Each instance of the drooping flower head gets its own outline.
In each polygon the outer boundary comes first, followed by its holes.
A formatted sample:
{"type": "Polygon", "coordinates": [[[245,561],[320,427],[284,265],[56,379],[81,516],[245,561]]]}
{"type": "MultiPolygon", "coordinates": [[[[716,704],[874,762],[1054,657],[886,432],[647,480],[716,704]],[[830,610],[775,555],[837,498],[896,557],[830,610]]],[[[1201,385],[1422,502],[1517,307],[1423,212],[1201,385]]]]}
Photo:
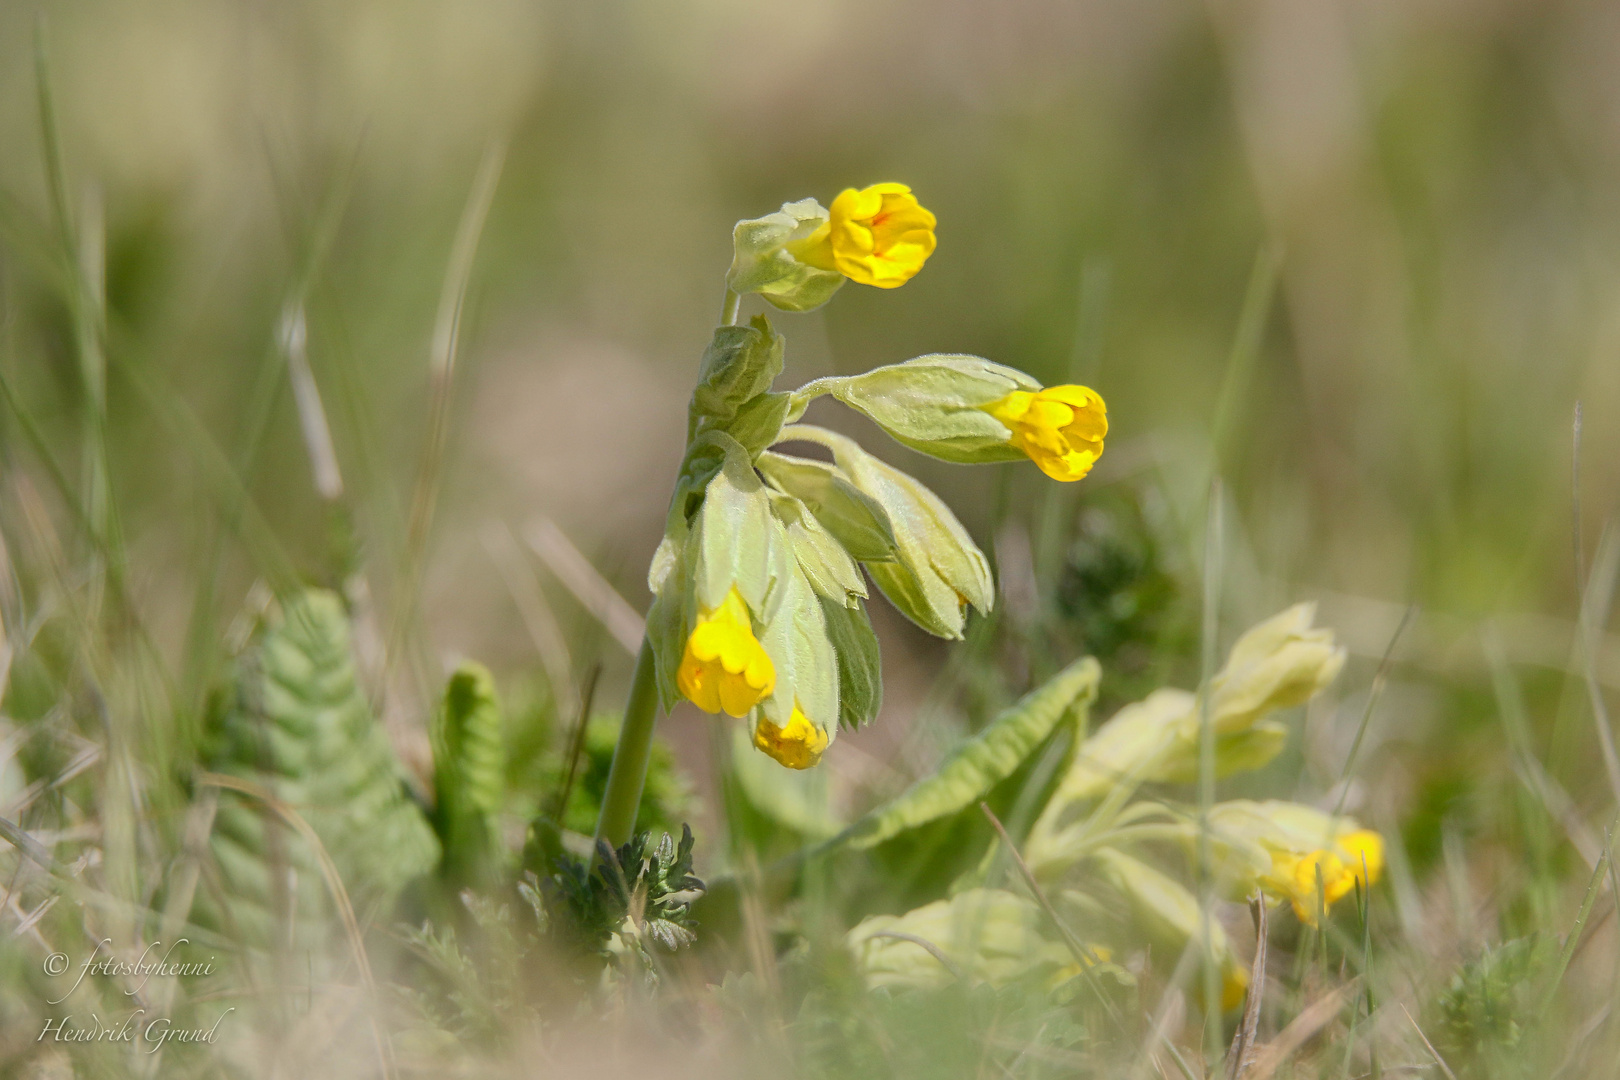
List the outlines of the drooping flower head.
{"type": "Polygon", "coordinates": [[[846,188],[829,206],[827,221],[805,239],[789,246],[800,262],[825,270],[834,270],[859,283],[884,288],[898,288],[918,272],[936,247],[935,216],[921,206],[906,184],[879,183],[860,190],[846,188]]]}
{"type": "Polygon", "coordinates": [[[744,717],[774,689],[776,678],[773,661],[754,635],[748,608],[738,590],[733,586],[719,609],[702,613],[688,638],[677,676],[679,691],[700,708],[710,713],[724,712],[735,717],[744,717]]]}
{"type": "Polygon", "coordinates": [[[795,703],[788,725],[779,727],[763,714],[758,719],[754,735],[755,746],[786,767],[796,769],[807,769],[817,764],[829,743],[828,735],[814,724],[795,703]]]}
{"type": "Polygon", "coordinates": [[[983,408],[1011,431],[1011,444],[1026,455],[1048,476],[1059,481],[1075,481],[1084,477],[1103,451],[1108,425],[1105,403],[1095,391],[1077,384],[1044,388],[1037,392],[1015,391],[983,408]]]}

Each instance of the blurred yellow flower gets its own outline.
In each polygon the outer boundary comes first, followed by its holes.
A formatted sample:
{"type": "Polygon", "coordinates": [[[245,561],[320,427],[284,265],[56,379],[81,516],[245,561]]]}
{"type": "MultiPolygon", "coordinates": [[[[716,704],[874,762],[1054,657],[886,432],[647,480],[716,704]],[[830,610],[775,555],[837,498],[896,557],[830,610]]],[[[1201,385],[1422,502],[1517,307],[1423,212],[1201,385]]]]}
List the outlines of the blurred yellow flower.
{"type": "Polygon", "coordinates": [[[1320,913],[1351,892],[1359,880],[1364,887],[1379,879],[1383,863],[1383,840],[1377,832],[1363,829],[1345,834],[1337,839],[1332,850],[1317,849],[1303,855],[1277,850],[1271,851],[1272,871],[1262,883],[1268,890],[1289,899],[1298,918],[1308,925],[1317,926],[1320,913]]]}
{"type": "Polygon", "coordinates": [[[759,718],[754,735],[755,746],[788,768],[807,769],[818,763],[829,742],[828,736],[809,719],[795,704],[786,727],[780,728],[763,715],[759,718]]]}
{"type": "Polygon", "coordinates": [[[1338,837],[1337,846],[1344,855],[1344,859],[1354,877],[1367,879],[1364,884],[1377,881],[1381,873],[1384,857],[1382,837],[1375,830],[1360,829],[1338,837]],[[1361,872],[1364,863],[1365,875],[1361,872]]]}
{"type": "Polygon", "coordinates": [[[828,211],[828,220],[807,237],[788,248],[802,262],[822,270],[834,270],[859,283],[884,288],[898,288],[917,273],[936,247],[935,216],[920,205],[907,185],[896,183],[880,183],[861,190],[846,189],[835,198],[828,211]]]}
{"type": "Polygon", "coordinates": [[[1059,481],[1075,481],[1085,476],[1103,451],[1108,427],[1105,403],[1095,391],[1077,384],[1044,388],[1038,392],[1016,391],[982,408],[1011,430],[1011,445],[1026,454],[1049,476],[1059,481]]]}
{"type": "Polygon", "coordinates": [[[677,684],[681,693],[700,708],[711,713],[725,712],[735,717],[745,716],[775,688],[775,669],[770,657],[754,635],[748,609],[739,591],[733,586],[720,608],[702,614],[690,635],[677,674],[677,684]]]}

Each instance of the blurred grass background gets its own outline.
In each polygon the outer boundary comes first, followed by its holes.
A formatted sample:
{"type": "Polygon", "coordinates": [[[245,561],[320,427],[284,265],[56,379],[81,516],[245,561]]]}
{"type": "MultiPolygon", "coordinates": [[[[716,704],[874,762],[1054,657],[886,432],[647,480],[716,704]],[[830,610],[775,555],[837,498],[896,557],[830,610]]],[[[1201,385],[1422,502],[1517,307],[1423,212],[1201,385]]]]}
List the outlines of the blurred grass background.
{"type": "MultiPolygon", "coordinates": [[[[1320,598],[1321,616],[1364,659],[1276,776],[1317,795],[1338,777],[1371,670],[1408,604],[1420,605],[1362,759],[1375,824],[1405,822],[1418,871],[1441,860],[1447,831],[1490,833],[1503,738],[1479,627],[1488,621],[1525,689],[1536,748],[1579,803],[1604,798],[1574,633],[1582,573],[1617,550],[1600,543],[1620,482],[1620,11],[1594,0],[1084,2],[544,3],[509,0],[241,3],[162,0],[139,5],[80,2],[0,5],[0,370],[75,482],[85,401],[72,312],[52,276],[53,225],[33,56],[40,31],[61,142],[65,202],[82,238],[104,222],[109,485],[141,621],[194,702],[212,677],[206,656],[267,570],[261,550],[230,535],[208,443],[237,465],[265,530],[304,577],[339,584],[348,534],[385,627],[408,623],[430,677],[403,688],[397,724],[420,732],[429,686],[461,655],[486,660],[510,686],[541,666],[531,610],[536,587],[569,646],[569,679],[605,664],[599,703],[618,703],[630,658],[521,541],[551,519],[638,610],[681,444],[687,391],[720,301],[731,224],[791,200],[890,179],[908,182],[940,220],[938,252],[917,280],[893,294],[851,286],[821,313],[772,316],[789,340],[788,383],[939,351],[972,352],[1102,392],[1113,418],[1109,449],[1092,480],[1058,493],[1029,467],[945,468],[893,445],[881,452],[936,486],[998,563],[1005,608],[1028,653],[988,695],[1005,699],[1055,662],[1051,623],[1084,608],[1084,511],[1119,496],[1157,524],[1166,562],[1195,599],[1209,475],[1220,473],[1227,533],[1222,639],[1297,598],[1320,598]],[[438,513],[427,537],[418,605],[405,538],[432,409],[431,342],[456,226],[489,146],[506,153],[469,280],[438,513]],[[294,300],[306,310],[309,361],[330,422],[350,514],[335,518],[315,489],[277,334],[294,300]],[[1277,275],[1250,353],[1234,347],[1252,278],[1277,275]],[[174,423],[140,384],[182,400],[209,439],[174,423]],[[1585,417],[1578,490],[1571,487],[1575,401],[1585,417]]],[[[881,785],[921,767],[975,711],[928,689],[950,654],[878,604],[889,692],[883,721],[834,747],[831,771],[881,785]]],[[[81,544],[13,414],[0,419],[0,514],[18,530],[37,488],[68,545],[81,544]]],[[[702,718],[682,707],[663,729],[701,780],[709,751],[702,718]]],[[[1620,640],[1597,635],[1599,683],[1620,687],[1620,640]]],[[[148,753],[170,745],[163,718],[145,717],[148,753]]],[[[1197,677],[1186,647],[1166,653],[1183,686],[1197,677]]],[[[813,419],[860,432],[859,422],[821,405],[813,419]]],[[[25,722],[28,698],[15,677],[10,712],[25,722]]],[[[1612,581],[1593,593],[1604,626],[1612,581]]]]}
{"type": "MultiPolygon", "coordinates": [[[[492,523],[554,519],[637,607],[679,446],[686,389],[718,302],[730,223],[792,199],[886,178],[905,179],[939,215],[941,246],[926,275],[896,294],[852,288],[821,313],[777,316],[790,341],[789,380],[857,370],[934,350],[968,351],[1101,389],[1114,416],[1110,455],[1080,500],[1112,478],[1154,475],[1188,564],[1196,565],[1212,431],[1228,388],[1219,455],[1233,533],[1229,624],[1241,627],[1293,595],[1328,597],[1325,614],[1362,654],[1378,655],[1404,604],[1420,603],[1419,657],[1443,668],[1478,661],[1446,618],[1541,613],[1507,627],[1512,657],[1555,669],[1569,663],[1576,590],[1570,530],[1572,406],[1584,403],[1583,534],[1588,554],[1614,508],[1620,445],[1620,263],[1614,253],[1620,166],[1620,18],[1596,3],[1234,4],[758,4],[293,3],[267,7],[193,3],[7,5],[0,19],[0,170],[13,243],[1,262],[7,378],[70,463],[82,402],[70,312],[39,271],[50,209],[31,52],[41,15],[72,216],[92,206],[104,221],[109,338],[152,385],[175,389],[233,461],[296,567],[328,577],[329,522],[314,491],[275,344],[280,312],[307,271],[308,355],[328,410],[374,592],[390,606],[413,476],[429,427],[429,346],[452,235],[486,145],[505,144],[506,160],[472,272],[443,493],[426,563],[422,616],[432,656],[477,655],[508,671],[533,662],[534,645],[481,537],[492,523]],[[1271,252],[1278,286],[1252,364],[1226,375],[1251,267],[1271,252]]],[[[163,648],[179,656],[218,506],[187,447],[114,366],[107,396],[111,474],[140,604],[163,648]]],[[[895,446],[890,456],[939,486],[988,548],[994,519],[1023,520],[1039,541],[1044,483],[1028,469],[947,470],[895,446]]],[[[940,647],[887,617],[892,714],[908,714],[940,647]]],[[[262,567],[228,550],[208,618],[223,626],[262,567]]],[[[1431,709],[1402,730],[1435,751],[1452,747],[1456,716],[1431,709]]],[[[548,580],[567,632],[589,634],[595,622],[548,580]]],[[[629,660],[599,636],[580,652],[601,651],[612,695],[629,660]]],[[[1620,682],[1620,649],[1608,641],[1599,660],[1605,682],[1620,682]]],[[[15,432],[7,432],[8,461],[28,461],[15,432]]]]}

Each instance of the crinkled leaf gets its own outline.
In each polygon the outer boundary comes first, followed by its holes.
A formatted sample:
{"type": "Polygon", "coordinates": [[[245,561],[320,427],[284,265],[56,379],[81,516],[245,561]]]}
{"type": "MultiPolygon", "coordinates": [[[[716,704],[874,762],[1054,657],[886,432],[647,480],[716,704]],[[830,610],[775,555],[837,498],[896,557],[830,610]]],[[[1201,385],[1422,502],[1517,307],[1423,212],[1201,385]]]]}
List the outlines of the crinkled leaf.
{"type": "Polygon", "coordinates": [[[436,805],[434,823],[444,850],[444,871],[452,880],[472,882],[491,879],[501,856],[498,816],[504,796],[505,751],[501,708],[490,671],[482,665],[468,660],[459,666],[447,683],[433,739],[436,805]]]}
{"type": "Polygon", "coordinates": [[[997,783],[1011,775],[1066,715],[1082,712],[1094,700],[1101,671],[1095,660],[1084,658],[1073,663],[998,716],[991,725],[951,753],[934,774],[920,780],[895,799],[865,815],[845,835],[844,842],[857,849],[868,848],[908,830],[956,812],[984,797],[997,783]]]}
{"type": "Polygon", "coordinates": [[[764,316],[756,316],[749,325],[730,325],[718,327],[701,363],[699,378],[691,398],[688,435],[689,441],[704,430],[729,428],[743,405],[768,390],[783,367],[783,338],[775,333],[764,316]]]}
{"type": "MultiPolygon", "coordinates": [[[[432,870],[441,852],[431,827],[405,788],[404,772],[356,677],[347,616],[337,595],[311,589],[285,598],[264,622],[238,665],[234,691],[210,720],[208,769],[252,782],[299,811],[321,840],[357,906],[386,905],[407,882],[432,870]]],[[[288,933],[321,934],[329,925],[330,905],[317,861],[300,835],[284,827],[261,803],[227,790],[222,793],[211,842],[227,912],[218,910],[209,892],[198,893],[199,919],[259,948],[286,941],[288,933]],[[297,895],[285,895],[290,881],[297,895]]]]}

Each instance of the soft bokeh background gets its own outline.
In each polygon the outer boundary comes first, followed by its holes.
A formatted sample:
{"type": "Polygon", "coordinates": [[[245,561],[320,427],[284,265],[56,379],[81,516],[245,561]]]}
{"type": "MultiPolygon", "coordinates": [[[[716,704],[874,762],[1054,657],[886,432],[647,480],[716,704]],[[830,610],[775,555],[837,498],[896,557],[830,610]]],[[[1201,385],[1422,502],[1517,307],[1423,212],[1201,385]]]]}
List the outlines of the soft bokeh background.
{"type": "MultiPolygon", "coordinates": [[[[429,348],[452,239],[486,147],[505,147],[504,167],[474,263],[456,373],[445,482],[426,551],[420,624],[430,662],[476,655],[507,676],[538,666],[523,590],[538,588],[569,642],[572,677],[603,661],[602,701],[617,701],[630,661],[552,571],[508,541],[550,518],[638,610],[682,437],[686,392],[719,305],[731,224],[790,200],[884,179],[907,181],[940,219],[938,252],[918,279],[892,294],[850,285],[821,313],[774,316],[789,340],[789,382],[939,351],[974,352],[1104,393],[1114,429],[1098,475],[1058,499],[1031,467],[950,469],[890,445],[883,452],[936,485],[998,562],[1013,606],[1057,589],[1049,543],[1094,494],[1126,482],[1154,493],[1178,560],[1196,583],[1219,402],[1224,521],[1223,636],[1302,596],[1363,656],[1379,656],[1407,603],[1423,609],[1400,653],[1409,673],[1480,673],[1477,620],[1492,615],[1510,659],[1546,676],[1571,666],[1577,591],[1571,528],[1571,420],[1578,399],[1586,420],[1580,479],[1584,563],[1596,561],[1620,469],[1620,9],[1596,0],[824,3],[352,0],[266,4],[153,1],[0,6],[0,173],[10,245],[0,256],[0,365],[71,464],[81,395],[67,312],[46,286],[49,211],[32,55],[40,15],[73,215],[104,220],[111,342],[109,457],[137,594],[162,645],[181,656],[219,508],[197,454],[131,390],[120,364],[179,394],[245,477],[262,515],[305,574],[329,580],[330,521],[315,492],[275,333],[325,219],[331,226],[306,296],[310,362],[330,420],[370,587],[383,612],[398,612],[402,537],[430,417],[429,348]],[[1230,364],[1250,276],[1271,257],[1278,284],[1252,365],[1230,364]],[[246,436],[263,401],[272,409],[262,446],[246,436]]],[[[1498,736],[1432,690],[1399,678],[1372,746],[1398,736],[1412,769],[1437,768],[1498,736]]],[[[848,741],[842,769],[892,754],[947,651],[882,609],[890,703],[881,730],[848,741]]],[[[1573,697],[1553,682],[1541,730],[1561,716],[1568,784],[1601,783],[1573,697]]],[[[226,625],[262,568],[230,547],[207,625],[226,625]]],[[[697,716],[678,713],[669,730],[699,773],[708,746],[697,716]]],[[[881,445],[883,437],[822,403],[818,418],[881,445]]],[[[1600,678],[1620,686],[1620,646],[1601,652],[1600,678]]],[[[28,455],[8,429],[7,469],[28,455]]]]}

